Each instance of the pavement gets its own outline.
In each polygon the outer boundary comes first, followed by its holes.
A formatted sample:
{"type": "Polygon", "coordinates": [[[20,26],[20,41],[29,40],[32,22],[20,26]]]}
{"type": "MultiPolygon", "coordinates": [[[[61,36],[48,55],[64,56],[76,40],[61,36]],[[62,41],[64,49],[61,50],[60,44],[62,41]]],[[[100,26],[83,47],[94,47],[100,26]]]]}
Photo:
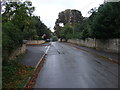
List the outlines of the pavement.
{"type": "Polygon", "coordinates": [[[46,56],[46,60],[43,67],[38,75],[34,88],[118,88],[118,64],[113,63],[106,60],[105,59],[105,58],[98,57],[98,56],[90,52],[86,52],[85,50],[79,49],[76,48],[70,45],[63,43],[56,42],[52,42],[50,47],[46,56]]]}
{"type": "Polygon", "coordinates": [[[73,44],[71,43],[64,43],[70,45],[71,45],[79,49],[92,53],[103,57],[110,60],[111,61],[115,63],[120,64],[119,58],[120,60],[120,58],[118,53],[105,52],[105,51],[95,49],[82,46],[73,44]]]}

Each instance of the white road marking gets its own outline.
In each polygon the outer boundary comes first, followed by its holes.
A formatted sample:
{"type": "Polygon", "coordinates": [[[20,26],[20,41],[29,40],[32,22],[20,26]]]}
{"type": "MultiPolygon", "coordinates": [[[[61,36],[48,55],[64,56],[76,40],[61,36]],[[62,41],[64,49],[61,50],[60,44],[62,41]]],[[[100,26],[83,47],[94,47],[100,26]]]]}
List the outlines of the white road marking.
{"type": "Polygon", "coordinates": [[[46,49],[48,46],[45,46],[46,49]]]}
{"type": "Polygon", "coordinates": [[[43,55],[40,59],[35,68],[36,69],[44,57],[47,53],[50,47],[51,46],[47,46],[47,49],[43,55]]]}
{"type": "Polygon", "coordinates": [[[45,53],[46,55],[50,47],[49,45],[45,53]]]}

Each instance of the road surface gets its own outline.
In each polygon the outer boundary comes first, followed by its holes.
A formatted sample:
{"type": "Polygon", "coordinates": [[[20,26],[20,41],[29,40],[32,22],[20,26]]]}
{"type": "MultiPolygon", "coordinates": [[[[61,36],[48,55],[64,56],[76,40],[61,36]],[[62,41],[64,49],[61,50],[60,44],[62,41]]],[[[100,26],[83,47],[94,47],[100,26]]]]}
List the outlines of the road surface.
{"type": "Polygon", "coordinates": [[[46,60],[43,67],[38,76],[36,80],[36,84],[35,84],[34,88],[117,88],[118,86],[118,65],[108,61],[101,57],[96,56],[90,53],[91,52],[86,52],[71,46],[69,46],[63,43],[55,42],[51,42],[51,45],[46,57],[46,60]]]}
{"type": "Polygon", "coordinates": [[[40,59],[46,51],[49,45],[49,43],[45,43],[47,44],[37,45],[33,45],[27,46],[26,50],[27,48],[26,53],[22,59],[20,63],[24,65],[36,67],[36,66],[40,59]]]}

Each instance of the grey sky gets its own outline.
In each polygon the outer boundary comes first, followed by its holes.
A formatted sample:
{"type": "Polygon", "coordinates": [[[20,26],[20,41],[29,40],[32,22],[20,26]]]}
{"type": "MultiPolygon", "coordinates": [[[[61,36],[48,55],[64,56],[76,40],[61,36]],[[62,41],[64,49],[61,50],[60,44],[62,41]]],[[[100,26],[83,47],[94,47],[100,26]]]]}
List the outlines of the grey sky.
{"type": "Polygon", "coordinates": [[[66,9],[75,9],[81,11],[81,12],[84,17],[89,16],[87,13],[91,8],[97,7],[105,1],[103,0],[29,0],[32,1],[33,5],[36,8],[34,14],[41,17],[41,19],[45,25],[48,25],[46,26],[51,27],[51,30],[54,31],[53,28],[55,24],[55,22],[58,17],[58,13],[65,10],[66,9]]]}

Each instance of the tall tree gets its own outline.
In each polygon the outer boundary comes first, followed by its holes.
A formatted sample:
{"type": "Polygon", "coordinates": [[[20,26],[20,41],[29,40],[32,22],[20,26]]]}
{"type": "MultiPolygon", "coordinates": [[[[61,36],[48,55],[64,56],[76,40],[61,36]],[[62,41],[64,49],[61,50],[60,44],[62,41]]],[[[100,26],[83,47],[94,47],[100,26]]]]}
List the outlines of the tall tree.
{"type": "Polygon", "coordinates": [[[93,19],[91,27],[92,28],[91,31],[91,36],[97,38],[103,39],[114,38],[119,38],[120,36],[120,31],[119,33],[120,25],[117,23],[119,23],[118,21],[120,14],[119,10],[120,6],[120,2],[116,2],[112,3],[114,2],[108,2],[110,3],[105,3],[105,4],[100,6],[98,10],[98,11],[93,19]]]}

